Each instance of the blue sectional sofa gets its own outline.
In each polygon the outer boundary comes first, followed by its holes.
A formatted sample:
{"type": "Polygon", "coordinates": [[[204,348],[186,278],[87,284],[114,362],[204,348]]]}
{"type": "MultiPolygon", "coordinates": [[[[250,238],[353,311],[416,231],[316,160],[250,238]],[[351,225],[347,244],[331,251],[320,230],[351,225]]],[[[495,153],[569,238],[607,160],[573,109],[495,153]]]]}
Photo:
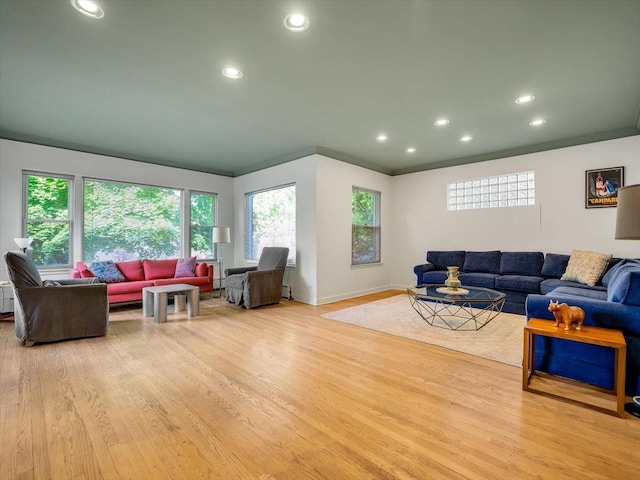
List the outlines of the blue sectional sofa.
{"type": "MultiPolygon", "coordinates": [[[[612,258],[602,278],[593,287],[561,279],[569,263],[570,255],[535,252],[505,252],[429,251],[427,255],[427,263],[413,267],[419,284],[443,284],[447,276],[446,266],[458,266],[460,270],[459,278],[464,285],[490,288],[505,293],[507,298],[502,311],[553,320],[553,314],[547,310],[551,300],[578,306],[585,310],[586,316],[584,324],[621,330],[627,343],[626,394],[631,395],[640,395],[640,260],[612,258]]],[[[609,389],[613,387],[614,350],[610,348],[542,337],[536,340],[536,369],[542,371],[609,389]]]]}
{"type": "MultiPolygon", "coordinates": [[[[447,266],[458,266],[461,272],[459,278],[463,285],[489,288],[507,294],[503,311],[510,313],[525,314],[525,301],[529,294],[545,294],[559,287],[585,288],[606,291],[601,282],[592,288],[576,282],[560,280],[567,267],[570,256],[550,253],[545,256],[542,252],[512,252],[490,251],[479,252],[469,251],[428,251],[426,258],[428,263],[415,266],[416,285],[431,284],[443,284],[447,276],[447,266]]],[[[614,257],[609,263],[609,269],[622,260],[614,257]]]]}
{"type": "MultiPolygon", "coordinates": [[[[585,312],[584,325],[589,325],[620,330],[624,335],[627,345],[626,380],[626,395],[640,395],[640,259],[626,259],[619,262],[605,274],[599,287],[580,287],[560,286],[542,295],[529,295],[526,301],[526,318],[540,318],[552,320],[554,316],[547,310],[551,300],[581,307],[585,312]]],[[[612,389],[614,384],[614,350],[610,348],[544,337],[536,339],[536,352],[535,365],[537,370],[584,382],[603,388],[612,389]]]]}

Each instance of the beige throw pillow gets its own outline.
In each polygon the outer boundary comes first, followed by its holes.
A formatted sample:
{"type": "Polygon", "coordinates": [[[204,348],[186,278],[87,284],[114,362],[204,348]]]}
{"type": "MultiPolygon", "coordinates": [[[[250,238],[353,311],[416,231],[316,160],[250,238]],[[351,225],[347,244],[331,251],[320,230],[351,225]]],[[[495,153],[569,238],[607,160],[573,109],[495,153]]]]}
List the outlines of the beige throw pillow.
{"type": "Polygon", "coordinates": [[[561,280],[573,281],[591,286],[595,285],[604,273],[613,254],[602,254],[594,252],[577,250],[572,250],[566,271],[562,276],[561,280]]]}

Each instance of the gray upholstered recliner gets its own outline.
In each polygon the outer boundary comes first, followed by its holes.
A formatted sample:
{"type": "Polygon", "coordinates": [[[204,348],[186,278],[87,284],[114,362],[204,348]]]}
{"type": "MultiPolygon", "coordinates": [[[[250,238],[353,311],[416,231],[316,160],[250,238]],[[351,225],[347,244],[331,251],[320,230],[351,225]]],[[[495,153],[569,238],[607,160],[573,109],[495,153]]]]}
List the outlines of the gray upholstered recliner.
{"type": "Polygon", "coordinates": [[[246,267],[225,269],[226,281],[226,299],[230,302],[240,305],[248,309],[264,305],[278,303],[282,296],[282,285],[289,249],[284,247],[264,247],[257,267],[246,267]]]}
{"type": "Polygon", "coordinates": [[[106,335],[108,326],[109,309],[106,284],[96,282],[97,278],[83,279],[68,279],[56,280],[53,286],[44,286],[36,266],[32,259],[22,253],[10,251],[4,254],[7,269],[14,293],[14,304],[15,332],[17,337],[25,342],[26,347],[37,343],[106,335]]]}

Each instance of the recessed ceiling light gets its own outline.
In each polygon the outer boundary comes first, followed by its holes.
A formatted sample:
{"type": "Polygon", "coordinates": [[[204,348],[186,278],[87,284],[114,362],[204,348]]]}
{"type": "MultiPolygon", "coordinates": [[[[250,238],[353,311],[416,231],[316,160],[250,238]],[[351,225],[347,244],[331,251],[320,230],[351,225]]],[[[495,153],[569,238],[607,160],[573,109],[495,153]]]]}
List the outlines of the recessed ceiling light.
{"type": "Polygon", "coordinates": [[[406,149],[406,153],[407,153],[411,154],[416,152],[416,149],[412,147],[410,147],[406,149]]]}
{"type": "Polygon", "coordinates": [[[473,137],[469,135],[466,135],[460,138],[461,143],[462,142],[468,142],[472,140],[473,138],[473,137]]]}
{"type": "Polygon", "coordinates": [[[232,67],[227,67],[222,69],[222,73],[225,77],[233,79],[240,79],[243,75],[241,71],[236,68],[232,67]]]}
{"type": "Polygon", "coordinates": [[[542,125],[546,123],[546,120],[544,119],[537,119],[530,122],[529,123],[530,126],[538,126],[542,125]]]}
{"type": "Polygon", "coordinates": [[[381,134],[377,136],[376,139],[378,142],[384,142],[388,140],[388,136],[384,134],[381,134]]]}
{"type": "Polygon", "coordinates": [[[444,118],[436,120],[435,125],[438,126],[444,126],[449,124],[451,122],[447,119],[444,118]]]}
{"type": "Polygon", "coordinates": [[[515,100],[515,103],[520,104],[528,103],[534,100],[536,96],[532,95],[526,95],[521,97],[520,97],[515,100]]]}
{"type": "Polygon", "coordinates": [[[309,26],[309,19],[305,16],[298,13],[286,15],[283,20],[284,26],[289,30],[295,32],[301,32],[307,30],[309,26]]]}
{"type": "Polygon", "coordinates": [[[90,0],[71,0],[71,4],[76,10],[85,15],[94,18],[102,18],[105,14],[102,8],[96,3],[90,0]]]}

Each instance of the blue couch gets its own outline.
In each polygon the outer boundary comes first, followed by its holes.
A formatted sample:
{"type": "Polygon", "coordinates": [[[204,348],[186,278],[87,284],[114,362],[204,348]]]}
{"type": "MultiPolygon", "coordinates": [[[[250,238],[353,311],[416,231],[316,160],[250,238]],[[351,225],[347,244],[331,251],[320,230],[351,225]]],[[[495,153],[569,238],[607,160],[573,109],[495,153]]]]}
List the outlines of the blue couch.
{"type": "MultiPolygon", "coordinates": [[[[526,314],[528,319],[533,317],[553,320],[553,315],[547,310],[551,300],[581,307],[585,312],[585,325],[616,329],[623,332],[627,345],[626,380],[626,395],[640,395],[640,259],[626,259],[616,263],[604,276],[599,286],[591,287],[559,286],[550,291],[528,296],[526,302],[526,314]]],[[[612,389],[614,384],[614,350],[610,348],[544,337],[539,337],[536,341],[536,351],[535,366],[537,370],[584,382],[607,389],[612,389]]]]}
{"type": "MultiPolygon", "coordinates": [[[[499,252],[431,251],[426,254],[428,263],[415,266],[414,271],[417,277],[417,285],[428,284],[443,284],[447,276],[446,266],[458,266],[461,272],[459,277],[463,285],[484,287],[503,292],[507,296],[503,311],[539,318],[553,320],[553,314],[547,310],[551,300],[578,306],[585,310],[586,316],[584,324],[621,330],[627,343],[626,394],[631,395],[640,395],[640,259],[612,258],[601,280],[594,287],[560,279],[567,267],[570,256],[550,253],[544,255],[540,252],[499,252]]],[[[611,390],[614,384],[614,349],[557,339],[542,337],[537,339],[535,365],[537,370],[584,382],[611,390]]]]}
{"type": "MultiPolygon", "coordinates": [[[[426,258],[428,263],[415,266],[416,285],[433,284],[443,284],[447,276],[447,266],[458,266],[461,272],[459,276],[462,285],[489,288],[507,294],[503,311],[525,315],[525,304],[528,294],[546,294],[559,287],[582,288],[606,292],[606,288],[601,282],[594,287],[588,287],[579,283],[560,279],[567,267],[570,256],[550,253],[545,256],[542,252],[512,252],[490,251],[479,252],[467,251],[428,251],[426,258]]],[[[614,257],[609,263],[609,269],[622,260],[614,257]]]]}

